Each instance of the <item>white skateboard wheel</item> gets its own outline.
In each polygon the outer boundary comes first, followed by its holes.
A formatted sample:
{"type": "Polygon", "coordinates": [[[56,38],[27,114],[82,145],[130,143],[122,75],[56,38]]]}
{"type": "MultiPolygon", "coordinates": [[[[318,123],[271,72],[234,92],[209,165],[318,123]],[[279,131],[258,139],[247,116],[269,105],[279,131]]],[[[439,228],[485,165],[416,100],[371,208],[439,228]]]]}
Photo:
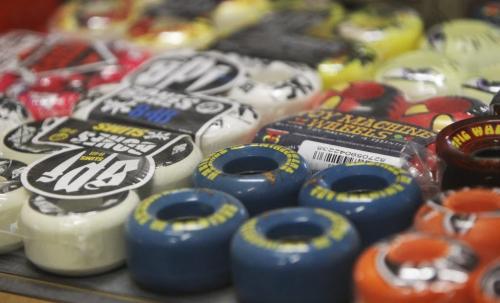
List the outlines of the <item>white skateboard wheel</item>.
{"type": "Polygon", "coordinates": [[[28,203],[23,206],[19,220],[19,231],[23,236],[26,256],[33,264],[46,271],[63,275],[78,276],[96,274],[110,270],[122,264],[125,259],[125,241],[123,229],[126,219],[139,202],[139,197],[133,190],[116,195],[88,200],[65,200],[51,199],[38,195],[33,195],[28,203]]]}
{"type": "Polygon", "coordinates": [[[26,204],[29,198],[29,194],[21,184],[20,177],[21,173],[27,165],[21,162],[4,158],[0,158],[0,253],[6,253],[16,249],[22,246],[22,239],[17,233],[17,222],[19,214],[23,205],[26,204]]]}
{"type": "Polygon", "coordinates": [[[5,131],[0,140],[0,152],[2,157],[15,160],[29,164],[50,154],[53,152],[60,150],[60,147],[43,144],[37,144],[33,142],[33,138],[42,132],[48,126],[56,120],[52,119],[47,119],[42,121],[31,122],[25,123],[5,131]]]}
{"type": "Polygon", "coordinates": [[[253,57],[242,56],[232,53],[227,55],[243,65],[246,75],[243,81],[229,90],[227,96],[236,100],[241,103],[247,104],[253,106],[261,116],[261,124],[266,124],[296,113],[309,108],[312,101],[312,97],[319,93],[321,89],[321,80],[316,71],[303,64],[286,62],[282,61],[261,59],[253,57]]]}
{"type": "Polygon", "coordinates": [[[152,87],[130,86],[121,86],[119,89],[97,100],[90,105],[82,108],[74,113],[73,117],[85,120],[89,119],[115,121],[124,124],[139,125],[171,132],[189,134],[205,155],[233,145],[248,143],[252,140],[260,124],[260,118],[256,111],[251,106],[243,104],[224,98],[219,98],[198,94],[188,94],[165,91],[152,87]]]}
{"type": "Polygon", "coordinates": [[[377,71],[375,77],[376,81],[394,86],[399,89],[405,94],[407,101],[413,103],[425,99],[437,96],[450,95],[460,95],[461,84],[465,76],[465,72],[455,60],[450,59],[443,55],[435,52],[423,50],[419,50],[404,54],[386,62],[377,71]]]}

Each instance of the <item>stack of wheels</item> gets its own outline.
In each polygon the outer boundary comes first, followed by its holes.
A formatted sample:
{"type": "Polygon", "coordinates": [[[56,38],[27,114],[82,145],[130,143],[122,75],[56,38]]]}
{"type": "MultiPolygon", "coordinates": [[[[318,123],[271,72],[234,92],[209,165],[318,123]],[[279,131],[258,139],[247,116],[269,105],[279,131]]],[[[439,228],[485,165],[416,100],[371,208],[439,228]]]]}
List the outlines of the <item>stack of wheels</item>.
{"type": "Polygon", "coordinates": [[[26,257],[38,267],[46,271],[62,275],[77,276],[90,275],[105,272],[121,265],[125,260],[125,238],[123,230],[126,219],[139,202],[139,197],[133,190],[119,194],[100,198],[81,200],[67,200],[47,198],[39,195],[32,195],[28,203],[23,205],[18,223],[19,227],[19,233],[23,235],[26,257]]]}
{"type": "Polygon", "coordinates": [[[360,249],[359,236],[347,219],[340,215],[323,209],[307,208],[286,208],[265,213],[246,222],[234,237],[231,246],[232,277],[237,296],[241,303],[290,303],[309,302],[313,303],[334,302],[348,302],[350,295],[350,280],[353,264],[360,249]]]}
{"type": "Polygon", "coordinates": [[[215,152],[200,163],[193,177],[193,182],[196,187],[209,188],[229,193],[240,200],[244,204],[250,215],[256,215],[268,210],[297,205],[297,198],[301,186],[309,175],[308,167],[302,157],[296,152],[282,146],[264,143],[235,146],[215,152]]]}
{"type": "Polygon", "coordinates": [[[19,177],[26,167],[26,164],[18,161],[5,158],[0,158],[0,208],[1,212],[0,217],[0,254],[6,253],[14,250],[22,246],[22,236],[16,229],[16,224],[22,207],[28,203],[29,194],[22,185],[19,177]]]}
{"type": "Polygon", "coordinates": [[[420,40],[423,29],[423,23],[417,12],[409,8],[388,5],[388,4],[373,4],[365,7],[348,15],[347,18],[338,25],[338,33],[345,38],[352,39],[366,44],[376,51],[381,59],[384,60],[416,48],[420,40]]]}
{"type": "Polygon", "coordinates": [[[419,126],[438,132],[447,126],[457,121],[479,116],[486,116],[489,112],[489,107],[480,101],[469,97],[453,96],[444,96],[427,99],[415,104],[410,104],[404,109],[403,113],[395,120],[419,126]]]}
{"type": "Polygon", "coordinates": [[[406,101],[401,91],[392,86],[370,81],[360,81],[336,86],[332,89],[327,90],[317,96],[313,102],[313,107],[319,107],[329,109],[346,113],[350,113],[380,118],[395,119],[401,116],[407,105],[406,101]]]}
{"type": "Polygon", "coordinates": [[[359,232],[363,245],[367,246],[385,237],[402,231],[411,226],[414,214],[422,203],[422,195],[418,185],[409,173],[396,167],[385,164],[366,162],[368,163],[359,162],[333,166],[317,173],[304,183],[299,196],[299,205],[304,206],[325,208],[340,213],[350,220],[359,232]]]}
{"type": "Polygon", "coordinates": [[[481,270],[476,276],[474,283],[472,287],[472,291],[473,303],[495,303],[500,301],[500,289],[498,286],[500,283],[500,258],[497,259],[489,263],[481,269],[481,270]]]}
{"type": "Polygon", "coordinates": [[[498,240],[498,230],[500,230],[500,189],[474,188],[466,188],[456,191],[446,191],[427,201],[418,212],[415,219],[415,228],[420,231],[438,236],[451,237],[465,242],[475,249],[477,255],[481,257],[481,262],[486,262],[497,257],[500,250],[500,243],[498,240]]]}
{"type": "Polygon", "coordinates": [[[445,127],[438,135],[436,139],[436,148],[437,154],[445,166],[442,173],[441,182],[441,186],[443,190],[454,189],[477,186],[494,187],[500,187],[500,161],[498,154],[500,143],[500,119],[497,115],[471,118],[456,122],[445,127]]]}
{"type": "Polygon", "coordinates": [[[471,70],[488,66],[497,62],[498,54],[500,50],[500,29],[493,25],[482,21],[470,19],[457,19],[436,25],[429,29],[425,40],[423,44],[423,48],[438,52],[456,61],[462,66],[471,70]]]}
{"type": "Polygon", "coordinates": [[[380,243],[366,250],[358,260],[354,272],[356,303],[397,303],[401,302],[424,303],[434,302],[447,303],[470,303],[470,287],[474,272],[478,269],[479,260],[472,250],[465,244],[444,238],[418,233],[399,234],[392,239],[380,243]]]}
{"type": "Polygon", "coordinates": [[[181,189],[152,196],[141,202],[134,212],[129,218],[126,226],[127,260],[129,271],[134,281],[143,287],[151,290],[163,292],[196,292],[209,290],[227,285],[230,281],[230,264],[229,259],[231,238],[238,228],[248,217],[246,210],[238,200],[226,193],[207,189],[181,189]]]}
{"type": "Polygon", "coordinates": [[[386,62],[379,67],[375,76],[376,81],[393,86],[403,91],[408,102],[415,102],[432,97],[443,95],[459,95],[461,91],[461,85],[466,75],[464,70],[456,61],[436,52],[424,50],[411,51],[386,62]]]}

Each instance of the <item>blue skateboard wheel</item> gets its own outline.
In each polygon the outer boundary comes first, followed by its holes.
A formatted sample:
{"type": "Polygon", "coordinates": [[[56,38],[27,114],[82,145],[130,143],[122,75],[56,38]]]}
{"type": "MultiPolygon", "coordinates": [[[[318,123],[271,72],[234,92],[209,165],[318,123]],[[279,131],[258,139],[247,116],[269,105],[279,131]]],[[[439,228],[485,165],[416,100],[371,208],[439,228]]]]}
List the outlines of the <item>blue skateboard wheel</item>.
{"type": "Polygon", "coordinates": [[[302,208],[286,208],[265,213],[248,221],[242,226],[234,237],[231,246],[231,257],[233,282],[240,303],[303,303],[346,302],[349,298],[352,267],[360,248],[360,240],[357,232],[343,216],[324,209],[302,208]]]}
{"type": "Polygon", "coordinates": [[[197,292],[217,288],[230,283],[230,268],[229,255],[231,238],[238,228],[248,217],[247,212],[238,200],[227,194],[218,191],[206,189],[181,189],[152,196],[141,202],[129,219],[126,225],[127,261],[130,273],[134,281],[144,288],[164,292],[197,292]]]}
{"type": "Polygon", "coordinates": [[[240,145],[224,149],[214,153],[200,163],[194,174],[194,183],[196,187],[210,188],[229,193],[241,201],[252,216],[268,210],[297,205],[297,199],[300,188],[310,174],[306,162],[297,152],[282,146],[270,144],[256,144],[240,145]]]}
{"type": "Polygon", "coordinates": [[[317,173],[304,183],[299,196],[299,202],[301,206],[326,208],[344,215],[353,223],[359,232],[364,245],[366,246],[380,239],[408,228],[411,224],[413,216],[418,209],[422,201],[421,191],[416,182],[408,172],[402,169],[386,164],[367,162],[356,162],[331,167],[317,173]]]}

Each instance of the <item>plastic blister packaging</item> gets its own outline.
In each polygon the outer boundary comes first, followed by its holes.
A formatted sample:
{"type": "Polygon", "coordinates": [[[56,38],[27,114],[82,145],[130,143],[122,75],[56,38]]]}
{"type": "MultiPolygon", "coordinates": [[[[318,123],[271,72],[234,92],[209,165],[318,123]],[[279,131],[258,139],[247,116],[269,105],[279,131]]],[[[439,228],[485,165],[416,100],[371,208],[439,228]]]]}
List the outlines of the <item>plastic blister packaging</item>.
{"type": "MultiPolygon", "coordinates": [[[[9,51],[10,55],[5,59],[8,70],[2,74],[1,89],[6,96],[17,100],[23,105],[33,118],[38,120],[49,117],[69,115],[78,101],[85,96],[88,90],[100,85],[118,82],[128,73],[149,57],[149,53],[134,48],[122,41],[109,42],[84,40],[79,37],[69,38],[50,34],[45,36],[40,35],[38,40],[21,49],[15,48],[18,52],[9,51]]],[[[12,36],[17,39],[25,32],[14,31],[3,35],[8,37],[12,36]]]]}
{"type": "Polygon", "coordinates": [[[313,171],[317,171],[333,165],[349,162],[375,162],[388,164],[413,170],[416,178],[421,178],[424,184],[433,184],[433,180],[427,177],[432,176],[431,167],[427,161],[432,154],[432,144],[437,133],[424,128],[394,121],[368,117],[356,114],[338,112],[327,109],[319,109],[279,121],[268,125],[261,129],[254,139],[255,142],[275,143],[288,147],[300,153],[306,160],[313,171]]]}

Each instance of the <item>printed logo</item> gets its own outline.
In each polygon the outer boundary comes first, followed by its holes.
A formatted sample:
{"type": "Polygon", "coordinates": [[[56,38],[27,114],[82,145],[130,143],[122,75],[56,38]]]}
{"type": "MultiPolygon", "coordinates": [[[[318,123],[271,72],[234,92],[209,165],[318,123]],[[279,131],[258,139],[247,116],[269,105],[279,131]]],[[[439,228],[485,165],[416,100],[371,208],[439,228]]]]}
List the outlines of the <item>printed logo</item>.
{"type": "MultiPolygon", "coordinates": [[[[60,119],[49,128],[33,139],[34,143],[54,146],[67,147],[60,151],[31,164],[23,174],[21,179],[24,185],[28,190],[47,197],[59,199],[87,199],[101,197],[122,192],[142,186],[154,175],[156,156],[185,137],[167,132],[104,122],[89,122],[66,118],[60,119]]],[[[165,163],[169,160],[162,156],[161,161],[165,163]]]]}
{"type": "Polygon", "coordinates": [[[136,71],[129,76],[126,81],[134,86],[153,87],[162,90],[168,90],[180,92],[193,93],[201,93],[210,94],[221,93],[235,86],[242,74],[240,67],[234,62],[217,53],[187,53],[183,54],[157,57],[144,64],[136,71]]]}
{"type": "Polygon", "coordinates": [[[182,132],[191,135],[195,135],[198,131],[217,119],[218,116],[235,107],[235,103],[219,99],[212,98],[207,96],[182,94],[169,91],[162,91],[156,88],[134,86],[124,88],[104,97],[98,101],[89,116],[93,117],[93,119],[111,119],[129,124],[144,125],[151,127],[164,129],[169,131],[182,132]]]}

